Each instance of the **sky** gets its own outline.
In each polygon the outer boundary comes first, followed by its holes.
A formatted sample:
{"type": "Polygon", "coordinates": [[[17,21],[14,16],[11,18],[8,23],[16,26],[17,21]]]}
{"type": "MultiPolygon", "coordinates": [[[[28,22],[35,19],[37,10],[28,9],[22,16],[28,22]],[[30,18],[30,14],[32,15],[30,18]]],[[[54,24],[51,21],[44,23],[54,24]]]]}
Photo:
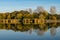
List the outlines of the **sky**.
{"type": "Polygon", "coordinates": [[[60,0],[0,0],[0,12],[7,12],[18,11],[23,9],[24,10],[29,8],[33,9],[33,10],[37,8],[37,6],[43,6],[44,8],[44,10],[45,8],[48,12],[51,6],[55,6],[58,14],[60,13],[59,10],[60,12],[60,0]]]}

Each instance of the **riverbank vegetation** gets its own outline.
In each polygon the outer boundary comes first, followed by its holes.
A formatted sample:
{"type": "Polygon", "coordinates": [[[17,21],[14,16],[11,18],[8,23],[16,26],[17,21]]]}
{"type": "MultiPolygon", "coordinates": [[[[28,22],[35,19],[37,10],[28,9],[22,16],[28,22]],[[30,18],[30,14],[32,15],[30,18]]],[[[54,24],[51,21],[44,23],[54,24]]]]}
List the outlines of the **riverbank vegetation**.
{"type": "Polygon", "coordinates": [[[54,11],[56,10],[52,10],[56,8],[55,7],[51,7],[51,11],[49,12],[48,12],[42,7],[36,7],[38,8],[34,11],[31,10],[33,9],[25,10],[15,11],[10,13],[8,12],[4,13],[0,13],[0,19],[21,19],[22,20],[24,18],[30,18],[31,19],[38,18],[51,19],[60,19],[60,15],[59,15],[54,11]],[[52,11],[53,11],[53,12],[52,13],[52,11]]]}

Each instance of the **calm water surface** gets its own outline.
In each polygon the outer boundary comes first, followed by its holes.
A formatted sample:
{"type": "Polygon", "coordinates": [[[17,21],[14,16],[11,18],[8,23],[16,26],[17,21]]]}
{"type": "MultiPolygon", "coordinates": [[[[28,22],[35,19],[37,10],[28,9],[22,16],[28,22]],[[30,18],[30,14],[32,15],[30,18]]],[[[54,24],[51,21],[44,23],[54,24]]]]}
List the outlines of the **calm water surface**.
{"type": "Polygon", "coordinates": [[[46,31],[36,28],[38,29],[30,28],[29,30],[25,31],[14,31],[14,28],[13,30],[9,29],[5,29],[4,27],[4,29],[0,29],[0,40],[60,40],[60,26],[56,27],[58,28],[52,27],[51,28],[44,30],[46,31]]]}

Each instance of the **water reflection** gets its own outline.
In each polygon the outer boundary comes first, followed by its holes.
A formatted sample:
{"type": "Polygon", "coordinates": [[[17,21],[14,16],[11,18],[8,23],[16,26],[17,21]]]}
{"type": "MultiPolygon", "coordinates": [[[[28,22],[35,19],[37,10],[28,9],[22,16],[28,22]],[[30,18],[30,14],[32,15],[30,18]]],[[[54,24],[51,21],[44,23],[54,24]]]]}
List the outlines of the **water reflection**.
{"type": "Polygon", "coordinates": [[[39,29],[36,31],[37,35],[43,36],[44,34],[44,30],[39,30],[39,29]]]}
{"type": "Polygon", "coordinates": [[[36,34],[42,36],[44,36],[45,32],[47,32],[50,28],[50,32],[51,36],[55,36],[56,34],[56,27],[57,29],[59,25],[60,27],[60,23],[52,24],[54,23],[47,23],[43,25],[37,25],[39,24],[35,25],[34,24],[32,25],[29,24],[29,25],[24,24],[26,25],[22,24],[0,24],[0,29],[11,30],[15,31],[16,32],[20,31],[21,32],[28,32],[29,34],[33,34],[32,33],[34,30],[36,34]]]}
{"type": "Polygon", "coordinates": [[[56,28],[54,27],[52,27],[50,31],[51,35],[54,36],[56,35],[56,28]]]}

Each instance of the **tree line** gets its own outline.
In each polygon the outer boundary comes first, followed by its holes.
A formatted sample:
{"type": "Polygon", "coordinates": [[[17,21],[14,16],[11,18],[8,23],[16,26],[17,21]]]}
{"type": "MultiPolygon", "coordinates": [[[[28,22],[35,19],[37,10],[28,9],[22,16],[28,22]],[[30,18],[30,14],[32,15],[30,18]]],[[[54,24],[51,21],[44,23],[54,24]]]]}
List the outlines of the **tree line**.
{"type": "Polygon", "coordinates": [[[10,13],[8,12],[4,13],[0,13],[0,19],[19,19],[23,20],[25,18],[30,18],[31,19],[38,18],[51,19],[55,19],[53,20],[58,19],[60,19],[60,15],[57,14],[55,10],[55,7],[51,7],[50,12],[47,12],[46,9],[45,11],[43,7],[36,7],[38,8],[34,11],[31,10],[33,9],[25,10],[15,11],[10,13]]]}

